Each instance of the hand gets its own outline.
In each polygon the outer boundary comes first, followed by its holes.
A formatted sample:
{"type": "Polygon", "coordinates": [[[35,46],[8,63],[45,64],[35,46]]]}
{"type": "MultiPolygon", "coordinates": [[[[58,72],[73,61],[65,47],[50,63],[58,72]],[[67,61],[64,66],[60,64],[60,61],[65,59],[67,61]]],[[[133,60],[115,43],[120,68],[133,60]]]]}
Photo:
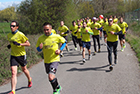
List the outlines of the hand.
{"type": "Polygon", "coordinates": [[[97,30],[97,27],[93,28],[96,30],[97,30]]]}
{"type": "Polygon", "coordinates": [[[7,48],[10,49],[11,47],[10,43],[8,46],[7,44],[7,48]]]}
{"type": "Polygon", "coordinates": [[[65,32],[60,33],[63,35],[64,33],[65,32]]]}
{"type": "Polygon", "coordinates": [[[114,32],[112,31],[109,32],[113,35],[114,35],[114,32]]]}
{"type": "Polygon", "coordinates": [[[16,45],[20,46],[20,43],[18,43],[15,41],[13,41],[13,44],[16,45]]]}
{"type": "Polygon", "coordinates": [[[54,52],[56,53],[54,54],[59,55],[61,51],[59,49],[54,52]]]}
{"type": "Polygon", "coordinates": [[[43,43],[42,43],[39,45],[40,49],[44,48],[43,47],[43,43]]]}

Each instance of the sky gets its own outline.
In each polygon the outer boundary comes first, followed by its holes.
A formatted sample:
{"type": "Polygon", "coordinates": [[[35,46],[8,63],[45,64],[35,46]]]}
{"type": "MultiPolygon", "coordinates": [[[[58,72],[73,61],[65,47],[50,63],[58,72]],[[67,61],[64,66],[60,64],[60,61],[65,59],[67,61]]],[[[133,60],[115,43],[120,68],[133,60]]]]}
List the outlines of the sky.
{"type": "Polygon", "coordinates": [[[15,6],[14,7],[21,3],[21,1],[26,1],[24,0],[0,0],[0,10],[2,10],[11,6],[15,6]]]}

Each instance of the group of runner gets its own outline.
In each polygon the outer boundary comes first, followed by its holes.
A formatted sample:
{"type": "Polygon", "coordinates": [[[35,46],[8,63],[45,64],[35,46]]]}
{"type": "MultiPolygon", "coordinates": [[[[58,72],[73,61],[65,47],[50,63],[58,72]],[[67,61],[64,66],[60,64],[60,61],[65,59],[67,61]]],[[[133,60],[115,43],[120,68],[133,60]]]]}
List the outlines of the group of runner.
{"type": "MultiPolygon", "coordinates": [[[[87,48],[88,52],[88,59],[90,60],[93,54],[94,55],[96,55],[97,51],[96,40],[98,44],[98,52],[101,52],[101,46],[100,41],[103,35],[104,37],[104,41],[107,47],[108,53],[108,59],[110,67],[108,68],[111,70],[113,69],[112,64],[112,51],[113,49],[114,57],[114,62],[116,65],[117,61],[117,52],[118,38],[119,40],[120,38],[121,50],[122,52],[126,46],[125,43],[125,36],[127,29],[128,31],[128,26],[126,22],[123,21],[123,17],[120,17],[119,20],[114,16],[114,18],[112,17],[107,18],[102,15],[101,14],[98,18],[94,17],[91,20],[89,17],[75,21],[72,21],[72,26],[68,28],[64,23],[64,21],[60,21],[60,27],[58,27],[58,32],[56,32],[53,28],[52,30],[52,25],[46,22],[43,24],[43,28],[44,34],[39,37],[36,46],[38,52],[43,51],[44,59],[44,64],[48,78],[53,89],[53,94],[60,94],[61,88],[55,75],[57,70],[57,67],[60,61],[60,57],[63,57],[63,50],[66,46],[66,50],[69,52],[68,44],[67,40],[69,32],[71,34],[73,43],[74,45],[74,49],[77,50],[77,44],[79,44],[80,50],[82,54],[83,59],[83,63],[87,62],[86,61],[85,56],[85,51],[87,48]],[[92,55],[91,49],[91,35],[93,40],[94,46],[94,51],[92,55]],[[118,37],[119,34],[119,38],[118,37]]],[[[11,49],[11,56],[10,61],[12,74],[11,81],[11,87],[12,91],[8,94],[15,94],[17,79],[16,74],[17,76],[17,68],[20,63],[22,70],[28,79],[28,87],[32,87],[32,79],[28,70],[26,67],[27,63],[26,59],[26,55],[25,46],[30,46],[28,39],[23,33],[18,30],[19,26],[18,22],[14,21],[12,21],[10,25],[11,30],[12,32],[8,34],[8,39],[10,43],[7,47],[9,48],[7,49],[11,49]]]]}
{"type": "MultiPolygon", "coordinates": [[[[126,48],[125,41],[125,36],[127,29],[128,31],[128,26],[126,22],[123,21],[123,17],[120,17],[119,20],[115,17],[117,16],[110,16],[109,18],[105,17],[102,15],[101,14],[98,18],[94,17],[91,19],[88,17],[83,19],[77,20],[77,24],[76,21],[72,21],[72,26],[68,29],[68,27],[64,25],[64,26],[61,25],[58,30],[60,35],[64,37],[67,41],[67,35],[65,34],[71,33],[72,37],[73,45],[74,43],[75,50],[77,50],[77,43],[79,44],[80,48],[80,52],[82,52],[83,60],[84,64],[86,62],[85,55],[85,48],[87,48],[89,55],[88,59],[89,59],[90,61],[92,55],[93,55],[96,55],[97,52],[99,53],[101,51],[101,47],[100,40],[102,40],[102,35],[104,38],[104,43],[107,47],[108,53],[108,59],[110,66],[110,70],[112,70],[113,69],[112,64],[112,51],[113,49],[114,57],[114,62],[116,65],[117,61],[117,51],[118,39],[120,40],[121,50],[122,51],[124,51],[125,46],[126,48]],[[93,54],[91,55],[91,49],[90,51],[91,46],[90,35],[92,36],[94,46],[94,50],[93,54]],[[98,44],[98,51],[97,51],[97,49],[96,40],[98,44]],[[65,35],[60,34],[63,32],[65,35]],[[67,28],[67,29],[64,29],[64,27],[67,28]],[[103,31],[103,35],[102,33],[103,31]]],[[[61,56],[63,56],[62,53],[61,56]]],[[[68,50],[68,47],[67,48],[68,50]]]]}

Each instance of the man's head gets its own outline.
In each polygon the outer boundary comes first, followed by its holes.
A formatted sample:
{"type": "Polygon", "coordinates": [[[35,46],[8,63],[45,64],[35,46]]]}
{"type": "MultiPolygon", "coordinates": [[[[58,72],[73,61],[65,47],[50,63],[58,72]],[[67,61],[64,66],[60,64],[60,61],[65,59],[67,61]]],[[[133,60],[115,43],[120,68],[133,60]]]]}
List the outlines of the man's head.
{"type": "Polygon", "coordinates": [[[52,28],[51,24],[45,22],[43,25],[43,30],[45,34],[45,35],[49,36],[51,33],[52,28]]]}
{"type": "Polygon", "coordinates": [[[74,21],[72,21],[72,25],[75,26],[76,24],[76,22],[74,21]]]}
{"type": "Polygon", "coordinates": [[[98,18],[94,17],[92,19],[94,23],[98,20],[96,19],[98,18]]]}
{"type": "Polygon", "coordinates": [[[119,19],[120,23],[123,23],[123,17],[119,17],[121,18],[119,19]]]}
{"type": "Polygon", "coordinates": [[[10,25],[10,27],[12,32],[16,31],[19,27],[19,23],[16,21],[12,21],[10,25]]]}
{"type": "Polygon", "coordinates": [[[81,24],[79,22],[78,27],[79,28],[81,28],[81,24]]]}
{"type": "Polygon", "coordinates": [[[61,21],[60,24],[62,27],[64,25],[64,21],[61,21]]]}
{"type": "Polygon", "coordinates": [[[107,22],[107,18],[105,17],[103,18],[104,22],[107,22]]]}
{"type": "Polygon", "coordinates": [[[108,21],[109,25],[111,26],[113,23],[113,18],[110,18],[109,16],[108,21]]]}
{"type": "Polygon", "coordinates": [[[86,22],[83,22],[83,26],[84,28],[88,25],[87,24],[86,22]]]}

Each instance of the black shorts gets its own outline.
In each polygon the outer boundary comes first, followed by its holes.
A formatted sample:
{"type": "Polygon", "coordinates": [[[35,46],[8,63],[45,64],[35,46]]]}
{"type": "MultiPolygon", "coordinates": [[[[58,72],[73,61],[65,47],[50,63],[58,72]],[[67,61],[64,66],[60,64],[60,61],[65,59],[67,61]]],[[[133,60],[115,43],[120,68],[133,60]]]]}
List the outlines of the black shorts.
{"type": "Polygon", "coordinates": [[[26,55],[22,56],[11,56],[10,59],[10,66],[19,66],[19,64],[23,67],[27,65],[26,56],[26,55]]]}
{"type": "Polygon", "coordinates": [[[55,62],[51,63],[48,63],[50,64],[44,63],[46,71],[47,74],[51,74],[49,73],[55,74],[57,70],[57,68],[59,64],[59,62],[55,62]]]}
{"type": "Polygon", "coordinates": [[[119,35],[119,40],[125,39],[125,35],[124,34],[120,34],[122,35],[119,35]]]}

